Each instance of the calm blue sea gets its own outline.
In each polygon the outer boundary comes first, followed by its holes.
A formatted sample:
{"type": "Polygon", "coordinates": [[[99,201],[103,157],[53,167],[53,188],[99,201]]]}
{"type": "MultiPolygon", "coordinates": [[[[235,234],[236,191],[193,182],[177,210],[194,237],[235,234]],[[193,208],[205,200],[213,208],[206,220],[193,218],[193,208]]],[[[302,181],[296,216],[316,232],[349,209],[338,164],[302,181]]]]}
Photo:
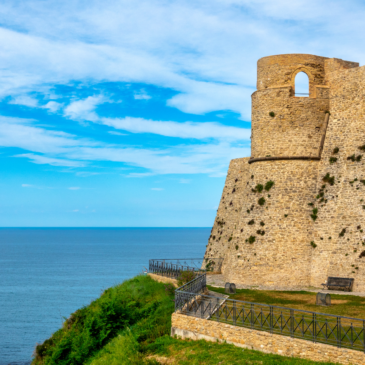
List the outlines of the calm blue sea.
{"type": "Polygon", "coordinates": [[[99,296],[103,290],[138,274],[147,266],[149,258],[198,258],[203,256],[210,232],[210,228],[116,228],[96,229],[80,228],[10,229],[0,228],[0,365],[17,364],[29,364],[36,343],[41,343],[61,326],[63,319],[82,306],[86,305],[99,296]]]}

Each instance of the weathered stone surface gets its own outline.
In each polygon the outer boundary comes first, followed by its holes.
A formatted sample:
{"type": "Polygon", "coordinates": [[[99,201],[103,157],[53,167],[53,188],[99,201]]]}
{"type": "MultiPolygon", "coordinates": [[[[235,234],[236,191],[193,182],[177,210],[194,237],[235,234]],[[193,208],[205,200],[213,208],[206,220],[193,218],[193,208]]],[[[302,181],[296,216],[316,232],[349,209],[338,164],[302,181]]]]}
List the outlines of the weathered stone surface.
{"type": "Polygon", "coordinates": [[[185,339],[188,338],[196,340],[201,339],[231,343],[239,347],[257,350],[262,352],[294,357],[316,361],[331,362],[349,365],[365,365],[365,355],[361,352],[308,341],[269,333],[262,331],[258,331],[245,328],[178,314],[173,312],[171,335],[175,335],[185,339]]]}
{"type": "Polygon", "coordinates": [[[365,165],[365,151],[358,147],[365,145],[365,67],[359,67],[358,63],[309,55],[293,54],[266,57],[258,61],[258,90],[252,94],[252,158],[314,156],[322,158],[318,160],[269,160],[250,163],[248,157],[231,160],[223,193],[207,248],[205,257],[224,257],[222,271],[227,281],[251,285],[293,288],[312,285],[318,287],[330,276],[355,277],[354,291],[365,292],[365,257],[359,258],[361,252],[365,251],[365,165]],[[309,76],[310,98],[293,96],[295,75],[302,70],[309,76]],[[265,185],[269,180],[275,183],[269,191],[257,189],[258,184],[265,185]],[[324,148],[320,157],[320,144],[325,135],[324,148]],[[330,116],[326,131],[325,116],[329,110],[330,116]],[[335,148],[339,149],[339,153],[334,153],[335,148]],[[346,233],[339,236],[344,228],[346,233]],[[323,181],[327,173],[328,179],[323,181]]]}

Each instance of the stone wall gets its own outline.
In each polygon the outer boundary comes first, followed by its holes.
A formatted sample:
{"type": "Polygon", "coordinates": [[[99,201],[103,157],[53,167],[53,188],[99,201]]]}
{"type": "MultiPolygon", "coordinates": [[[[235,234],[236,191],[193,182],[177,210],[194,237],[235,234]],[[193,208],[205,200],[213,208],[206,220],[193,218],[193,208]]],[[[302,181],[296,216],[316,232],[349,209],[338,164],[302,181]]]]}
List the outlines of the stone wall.
{"type": "Polygon", "coordinates": [[[333,346],[283,336],[261,331],[257,331],[245,328],[178,314],[173,312],[171,335],[175,335],[184,339],[188,338],[196,340],[203,339],[215,342],[217,341],[231,343],[237,346],[269,353],[298,358],[316,361],[330,362],[350,365],[365,365],[365,356],[362,352],[340,348],[333,346]]]}
{"type": "Polygon", "coordinates": [[[309,285],[312,248],[310,244],[311,238],[311,220],[310,216],[311,208],[307,204],[315,193],[318,161],[264,161],[250,164],[250,177],[246,182],[243,194],[244,199],[239,221],[232,240],[226,249],[225,262],[223,273],[228,281],[253,285],[260,285],[288,287],[309,285]],[[270,181],[275,182],[269,191],[265,190],[265,186],[270,181]],[[257,191],[258,184],[263,185],[262,192],[257,191]]]}
{"type": "Polygon", "coordinates": [[[331,114],[322,157],[319,168],[317,187],[317,195],[322,186],[326,185],[322,199],[312,199],[318,209],[318,218],[315,223],[313,239],[317,245],[313,258],[312,269],[312,285],[318,286],[325,276],[339,276],[355,278],[354,291],[365,291],[365,257],[359,258],[361,252],[365,251],[365,151],[358,148],[365,145],[365,67],[345,70],[341,69],[329,75],[330,93],[330,108],[331,114]],[[334,178],[334,184],[323,183],[323,178],[327,173],[334,178]],[[347,158],[355,154],[355,158],[362,156],[360,160],[353,161],[347,158]],[[340,150],[337,154],[333,152],[336,147],[340,150]],[[330,158],[337,159],[331,163],[330,158]]]}
{"type": "Polygon", "coordinates": [[[251,156],[255,158],[259,157],[298,156],[318,156],[320,143],[324,130],[325,111],[329,111],[329,99],[327,99],[322,94],[322,98],[292,97],[290,88],[285,87],[281,88],[269,89],[254,92],[252,96],[252,131],[251,156]],[[271,111],[276,115],[274,117],[270,116],[271,111]]]}
{"type": "Polygon", "coordinates": [[[227,175],[220,203],[218,208],[217,213],[208,243],[205,258],[211,257],[215,258],[220,257],[224,257],[227,249],[230,243],[230,238],[237,227],[242,208],[244,195],[243,194],[244,186],[247,180],[247,172],[249,168],[248,162],[248,158],[240,158],[231,161],[227,175]]]}

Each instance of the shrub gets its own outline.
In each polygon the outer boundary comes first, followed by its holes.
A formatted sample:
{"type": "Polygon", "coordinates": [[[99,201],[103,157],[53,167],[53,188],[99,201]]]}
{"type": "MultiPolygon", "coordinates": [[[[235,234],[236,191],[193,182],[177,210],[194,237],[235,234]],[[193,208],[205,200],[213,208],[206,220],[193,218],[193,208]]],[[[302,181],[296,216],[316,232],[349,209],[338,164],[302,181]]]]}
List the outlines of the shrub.
{"type": "Polygon", "coordinates": [[[342,229],[342,230],[339,235],[339,237],[343,237],[344,236],[346,232],[346,228],[342,229]]]}
{"type": "Polygon", "coordinates": [[[315,241],[311,241],[310,243],[313,248],[316,248],[318,246],[313,242],[315,241]]]}
{"type": "Polygon", "coordinates": [[[256,192],[254,193],[258,192],[261,193],[262,192],[264,187],[263,186],[262,184],[257,184],[255,188],[256,189],[252,189],[252,192],[256,192]]]}
{"type": "Polygon", "coordinates": [[[256,238],[255,236],[251,236],[248,238],[248,242],[251,244],[253,244],[255,242],[256,238]]]}
{"type": "Polygon", "coordinates": [[[239,246],[237,245],[235,246],[236,250],[238,250],[239,246]]]}
{"type": "Polygon", "coordinates": [[[265,226],[265,224],[262,220],[260,223],[261,226],[265,226]]]}
{"type": "Polygon", "coordinates": [[[274,182],[270,180],[271,181],[266,182],[265,187],[264,187],[266,191],[268,191],[273,187],[274,183],[274,182]]]}
{"type": "Polygon", "coordinates": [[[337,160],[337,158],[335,157],[330,157],[329,160],[330,164],[332,164],[336,162],[337,160]]]}
{"type": "Polygon", "coordinates": [[[313,221],[316,221],[317,218],[318,208],[315,208],[312,210],[312,214],[310,215],[313,221]]]}
{"type": "Polygon", "coordinates": [[[181,286],[191,281],[195,278],[196,274],[194,271],[186,270],[187,271],[182,271],[177,279],[178,281],[178,285],[181,286]]]}
{"type": "Polygon", "coordinates": [[[335,181],[335,177],[333,175],[332,178],[328,172],[323,178],[322,180],[327,183],[328,183],[332,186],[333,186],[335,181]]]}
{"type": "Polygon", "coordinates": [[[359,150],[365,151],[365,144],[363,145],[358,147],[359,150]]]}
{"type": "Polygon", "coordinates": [[[337,147],[336,146],[332,152],[332,154],[337,154],[339,152],[339,148],[337,147]]]}
{"type": "Polygon", "coordinates": [[[255,222],[253,219],[249,221],[248,224],[249,225],[253,225],[255,222]]]}
{"type": "Polygon", "coordinates": [[[233,238],[231,235],[228,240],[229,243],[233,238]]]}
{"type": "Polygon", "coordinates": [[[275,117],[275,114],[272,110],[270,113],[269,111],[269,116],[274,117],[275,117]]]}
{"type": "Polygon", "coordinates": [[[258,203],[261,207],[262,206],[265,204],[265,200],[262,196],[258,201],[258,203]]]}

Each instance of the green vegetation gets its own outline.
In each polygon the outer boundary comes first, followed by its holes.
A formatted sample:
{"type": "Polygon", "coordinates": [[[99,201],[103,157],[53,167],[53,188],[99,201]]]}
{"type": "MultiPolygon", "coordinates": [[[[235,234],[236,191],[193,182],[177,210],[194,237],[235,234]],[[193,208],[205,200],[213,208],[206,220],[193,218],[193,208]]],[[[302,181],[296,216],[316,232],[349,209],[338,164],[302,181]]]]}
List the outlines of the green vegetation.
{"type": "Polygon", "coordinates": [[[322,180],[327,183],[328,183],[332,186],[333,186],[335,182],[335,178],[333,175],[332,178],[328,172],[323,178],[322,180]]]}
{"type": "Polygon", "coordinates": [[[314,243],[316,242],[312,241],[310,243],[313,248],[316,248],[317,246],[318,245],[314,243]]]}
{"type": "MultiPolygon", "coordinates": [[[[166,285],[156,282],[147,276],[138,276],[121,284],[104,291],[100,298],[94,301],[89,305],[78,310],[65,321],[62,328],[53,334],[51,338],[47,340],[41,345],[37,345],[33,365],[73,365],[90,364],[95,365],[108,364],[128,364],[122,358],[111,359],[114,355],[119,356],[117,352],[111,355],[121,345],[126,346],[126,354],[121,354],[124,358],[138,348],[142,351],[150,343],[161,336],[169,333],[171,325],[170,316],[174,309],[173,297],[175,289],[170,285],[166,285]],[[128,327],[134,335],[127,331],[128,327]]],[[[131,358],[129,364],[143,364],[136,353],[135,357],[131,358]]]]}
{"type": "Polygon", "coordinates": [[[339,152],[339,148],[337,147],[335,147],[332,153],[333,154],[337,154],[339,152]]]}
{"type": "MultiPolygon", "coordinates": [[[[240,348],[230,344],[176,339],[169,336],[171,325],[171,315],[174,309],[173,297],[174,289],[172,285],[155,282],[148,276],[138,276],[112,288],[107,289],[100,297],[89,305],[75,312],[52,337],[36,348],[36,356],[32,364],[37,365],[150,365],[164,364],[191,365],[246,364],[258,364],[313,365],[317,364],[328,365],[333,363],[319,363],[311,361],[269,354],[240,348]]],[[[238,290],[236,296],[241,297],[242,293],[256,296],[258,292],[248,290],[238,290]]],[[[256,298],[263,302],[271,297],[265,291],[256,298]]],[[[363,306],[360,301],[356,306],[360,311],[363,306]]],[[[224,293],[224,289],[209,288],[224,293]]],[[[280,296],[282,292],[274,292],[280,296]]],[[[350,299],[357,300],[357,296],[350,299]]],[[[313,292],[308,294],[314,296],[313,292]]]]}
{"type": "Polygon", "coordinates": [[[264,187],[266,191],[268,191],[273,187],[274,183],[274,182],[270,180],[271,181],[266,182],[265,187],[264,187]]]}
{"type": "MultiPolygon", "coordinates": [[[[278,291],[242,289],[237,289],[235,294],[228,295],[232,299],[246,301],[290,308],[310,311],[344,316],[356,318],[365,319],[365,297],[350,295],[331,294],[331,306],[327,307],[316,305],[316,292],[300,291],[278,291]]],[[[218,292],[224,294],[224,288],[219,288],[208,286],[209,290],[218,292]]]]}
{"type": "Polygon", "coordinates": [[[253,219],[249,221],[248,224],[249,225],[253,225],[255,222],[253,219]]]}
{"type": "Polygon", "coordinates": [[[248,239],[248,243],[253,244],[255,242],[256,238],[255,236],[250,236],[248,239]]]}
{"type": "Polygon", "coordinates": [[[177,279],[179,287],[191,281],[195,278],[196,275],[195,272],[187,270],[185,271],[181,271],[180,275],[177,279]]]}
{"type": "Polygon", "coordinates": [[[252,192],[254,192],[257,193],[255,192],[261,193],[263,191],[264,187],[262,184],[257,184],[255,188],[256,189],[252,189],[252,192]]]}
{"type": "Polygon", "coordinates": [[[332,164],[336,162],[337,160],[337,158],[335,157],[330,157],[329,160],[330,164],[332,164]]]}
{"type": "Polygon", "coordinates": [[[312,214],[310,215],[313,221],[316,221],[317,218],[318,208],[315,208],[312,210],[312,214]]]}
{"type": "Polygon", "coordinates": [[[261,207],[262,206],[265,204],[265,200],[262,196],[258,201],[258,203],[261,207]]]}
{"type": "Polygon", "coordinates": [[[269,115],[272,117],[275,117],[275,113],[272,111],[270,113],[269,111],[269,115]]]}

